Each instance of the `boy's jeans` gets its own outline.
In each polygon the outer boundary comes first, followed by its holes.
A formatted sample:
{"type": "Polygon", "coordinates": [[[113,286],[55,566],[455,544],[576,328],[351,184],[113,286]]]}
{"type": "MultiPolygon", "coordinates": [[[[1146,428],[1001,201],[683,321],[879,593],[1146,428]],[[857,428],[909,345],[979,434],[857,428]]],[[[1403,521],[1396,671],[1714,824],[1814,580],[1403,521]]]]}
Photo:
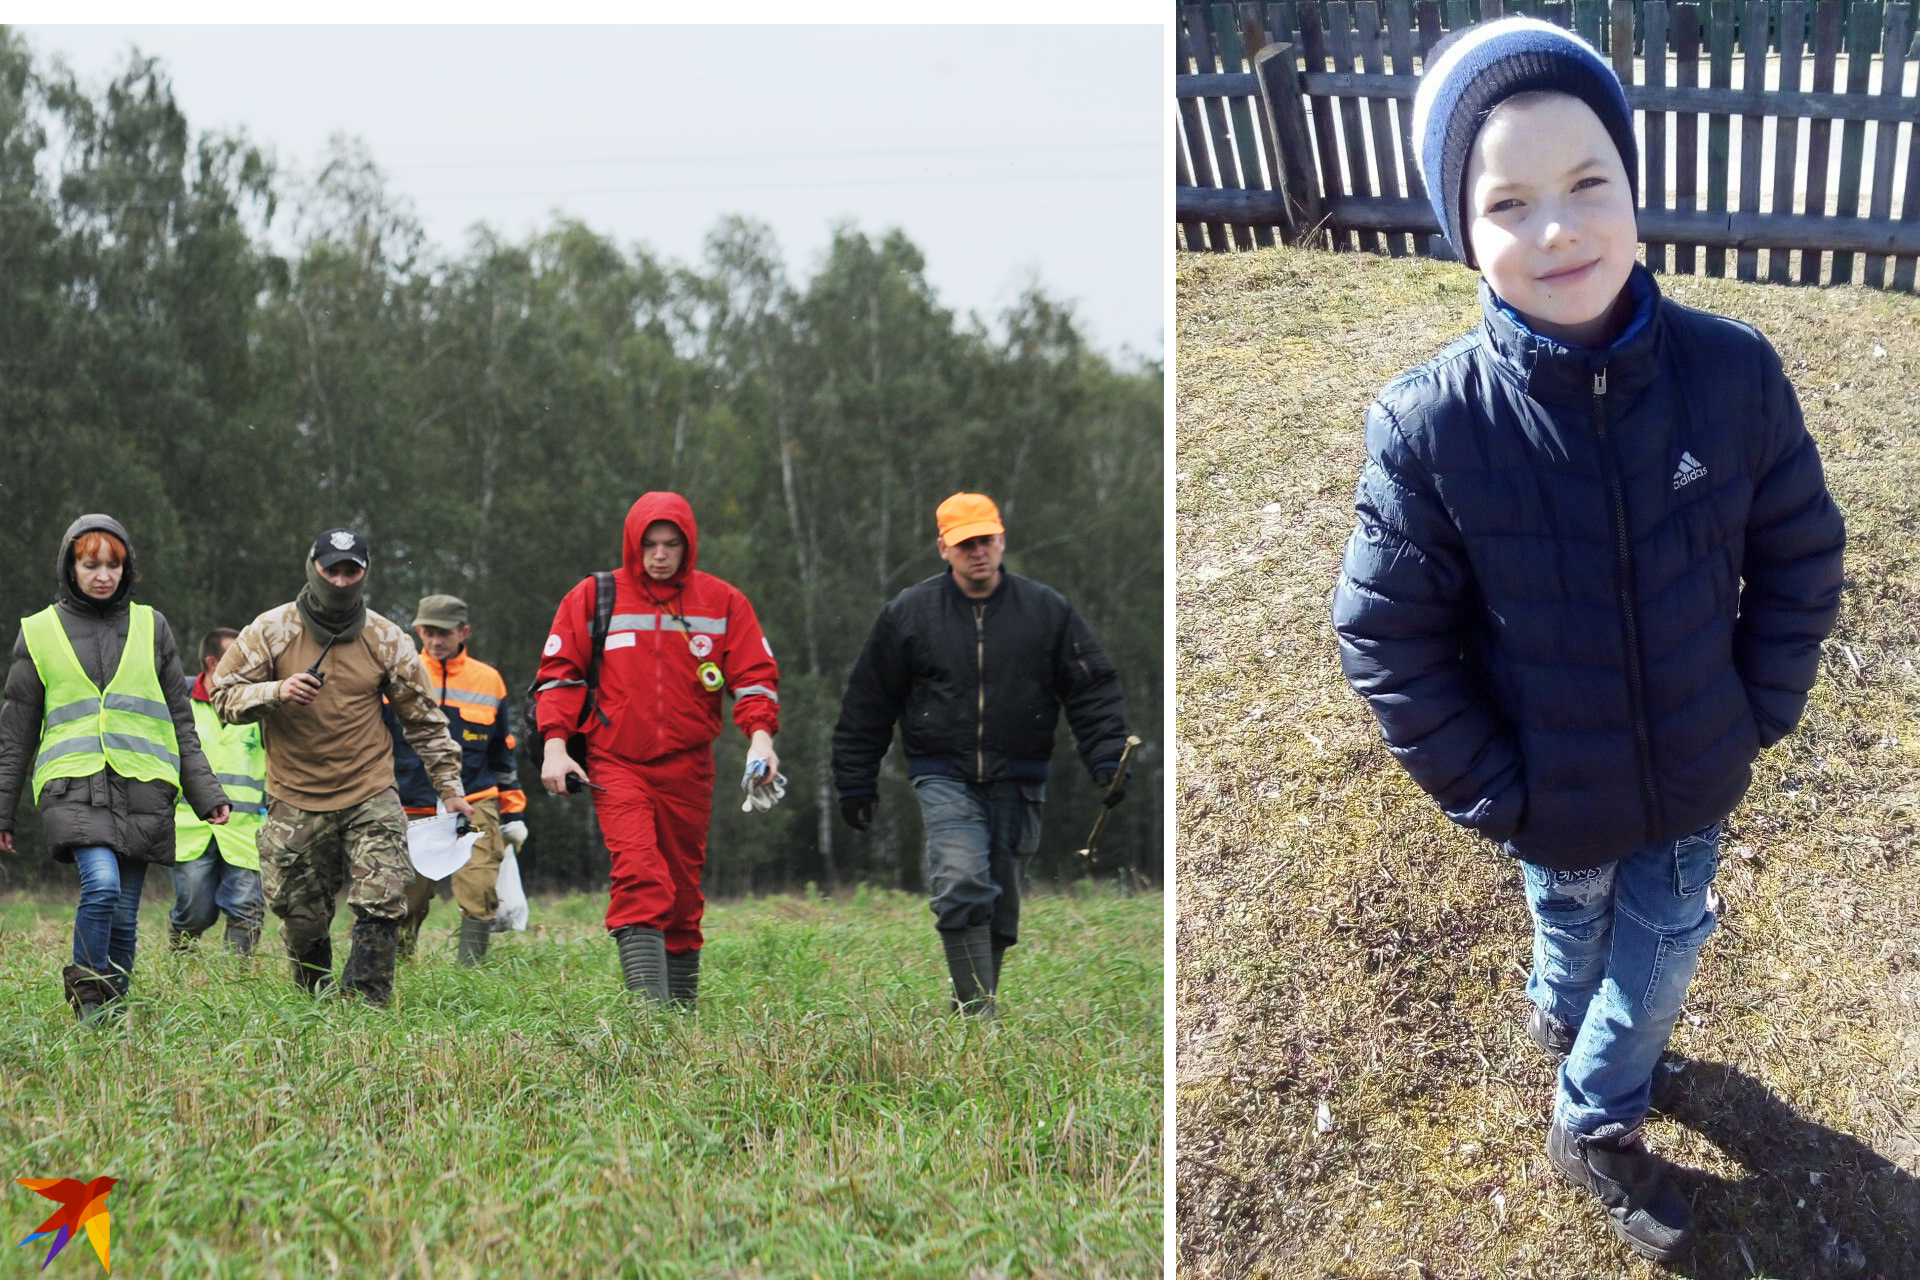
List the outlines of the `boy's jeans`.
{"type": "Polygon", "coordinates": [[[1592,1135],[1605,1126],[1637,1126],[1649,1106],[1652,1074],[1676,1022],[1702,946],[1717,920],[1708,907],[1708,891],[1719,862],[1720,822],[1678,840],[1643,847],[1614,863],[1583,871],[1555,871],[1522,861],[1527,901],[1535,921],[1534,962],[1526,993],[1539,1008],[1578,1031],[1572,1051],[1560,1069],[1555,1119],[1573,1134],[1592,1135]]]}
{"type": "Polygon", "coordinates": [[[1045,786],[1002,780],[984,786],[953,778],[932,775],[913,778],[926,832],[926,872],[937,929],[953,931],[988,924],[997,944],[1010,945],[1017,940],[1024,871],[1030,855],[1038,849],[1045,786]]]}
{"type": "Polygon", "coordinates": [[[176,892],[176,904],[169,919],[175,932],[197,936],[209,928],[222,913],[230,920],[258,929],[264,919],[264,895],[259,872],[226,863],[219,853],[217,843],[210,841],[210,847],[197,858],[171,865],[176,892]]]}
{"type": "Polygon", "coordinates": [[[90,846],[72,850],[80,881],[80,897],[74,926],[73,963],[100,975],[130,974],[135,964],[138,913],[148,862],[125,858],[106,846],[90,846]]]}

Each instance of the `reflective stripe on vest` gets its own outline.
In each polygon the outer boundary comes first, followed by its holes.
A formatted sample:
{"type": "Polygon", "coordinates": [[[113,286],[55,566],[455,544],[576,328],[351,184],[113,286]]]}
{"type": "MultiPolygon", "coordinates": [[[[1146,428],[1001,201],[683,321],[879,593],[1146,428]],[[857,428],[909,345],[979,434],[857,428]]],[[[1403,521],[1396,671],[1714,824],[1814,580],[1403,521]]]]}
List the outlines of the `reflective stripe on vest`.
{"type": "Polygon", "coordinates": [[[42,731],[33,776],[33,795],[37,804],[46,782],[56,778],[86,778],[109,768],[126,779],[167,782],[179,788],[179,745],[156,668],[154,612],[149,606],[130,604],[127,639],[120,662],[104,691],[95,686],[81,665],[53,606],[22,620],[22,632],[45,690],[42,731]]]}
{"type": "Polygon", "coordinates": [[[181,798],[175,811],[176,857],[181,862],[193,860],[205,853],[210,839],[216,843],[222,860],[230,866],[258,871],[257,834],[264,821],[266,764],[258,724],[226,725],[221,722],[210,703],[192,701],[195,727],[210,765],[233,807],[227,824],[216,827],[200,820],[181,798]]]}

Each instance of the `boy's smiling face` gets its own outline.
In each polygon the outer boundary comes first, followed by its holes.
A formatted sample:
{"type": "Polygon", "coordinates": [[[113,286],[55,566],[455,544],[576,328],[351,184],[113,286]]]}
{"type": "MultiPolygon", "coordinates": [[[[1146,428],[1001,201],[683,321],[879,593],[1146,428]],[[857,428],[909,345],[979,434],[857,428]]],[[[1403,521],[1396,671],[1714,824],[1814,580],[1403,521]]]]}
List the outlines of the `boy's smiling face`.
{"type": "Polygon", "coordinates": [[[1595,112],[1579,99],[1562,93],[1528,93],[1511,98],[1494,109],[1475,140],[1466,176],[1469,237],[1475,260],[1492,289],[1538,333],[1575,345],[1600,346],[1611,340],[1625,321],[1617,306],[1636,257],[1637,232],[1632,194],[1619,152],[1595,112]]]}

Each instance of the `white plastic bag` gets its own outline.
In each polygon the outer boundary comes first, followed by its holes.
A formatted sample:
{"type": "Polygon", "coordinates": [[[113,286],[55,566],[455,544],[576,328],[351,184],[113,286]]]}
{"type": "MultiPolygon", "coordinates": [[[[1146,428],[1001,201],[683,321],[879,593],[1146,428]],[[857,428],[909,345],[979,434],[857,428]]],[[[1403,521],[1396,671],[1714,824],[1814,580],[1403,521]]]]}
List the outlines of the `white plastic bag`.
{"type": "Polygon", "coordinates": [[[526,931],[528,919],[528,901],[523,889],[517,863],[515,846],[509,845],[505,848],[496,883],[498,903],[492,931],[526,931]]]}
{"type": "Polygon", "coordinates": [[[442,812],[433,816],[411,820],[407,826],[409,858],[418,874],[427,880],[436,881],[443,880],[466,865],[479,835],[476,829],[463,836],[457,834],[458,818],[450,813],[442,812]]]}

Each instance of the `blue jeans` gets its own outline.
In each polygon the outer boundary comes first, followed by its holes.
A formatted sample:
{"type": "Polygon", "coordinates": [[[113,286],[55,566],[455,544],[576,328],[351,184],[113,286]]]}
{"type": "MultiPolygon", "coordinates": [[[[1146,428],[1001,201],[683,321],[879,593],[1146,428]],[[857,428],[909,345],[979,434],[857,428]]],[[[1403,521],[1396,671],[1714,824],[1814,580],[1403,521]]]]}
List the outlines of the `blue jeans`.
{"type": "Polygon", "coordinates": [[[73,963],[100,975],[131,974],[135,960],[138,912],[148,866],[147,862],[125,858],[103,845],[74,849],[73,854],[81,886],[74,931],[73,963]]]}
{"type": "Polygon", "coordinates": [[[1045,786],[1006,781],[980,785],[945,776],[922,776],[912,779],[922,811],[926,837],[925,873],[932,897],[930,906],[940,930],[958,930],[988,924],[998,942],[1009,945],[1017,941],[1022,883],[1028,858],[1038,847],[1045,786]]]}
{"type": "Polygon", "coordinates": [[[176,890],[176,904],[169,918],[173,929],[181,933],[197,936],[213,924],[220,913],[230,920],[256,928],[262,925],[264,914],[264,895],[259,872],[227,864],[220,855],[217,842],[210,838],[208,850],[190,861],[175,863],[171,869],[176,890]]]}
{"type": "Polygon", "coordinates": [[[1590,1135],[1604,1127],[1637,1125],[1648,1108],[1653,1071],[1677,1021],[1702,946],[1717,924],[1707,894],[1718,866],[1721,824],[1716,823],[1681,839],[1643,847],[1614,863],[1582,871],[1556,871],[1523,862],[1526,898],[1535,921],[1534,962],[1526,993],[1538,1007],[1579,1032],[1559,1075],[1554,1116],[1571,1133],[1590,1135]]]}

